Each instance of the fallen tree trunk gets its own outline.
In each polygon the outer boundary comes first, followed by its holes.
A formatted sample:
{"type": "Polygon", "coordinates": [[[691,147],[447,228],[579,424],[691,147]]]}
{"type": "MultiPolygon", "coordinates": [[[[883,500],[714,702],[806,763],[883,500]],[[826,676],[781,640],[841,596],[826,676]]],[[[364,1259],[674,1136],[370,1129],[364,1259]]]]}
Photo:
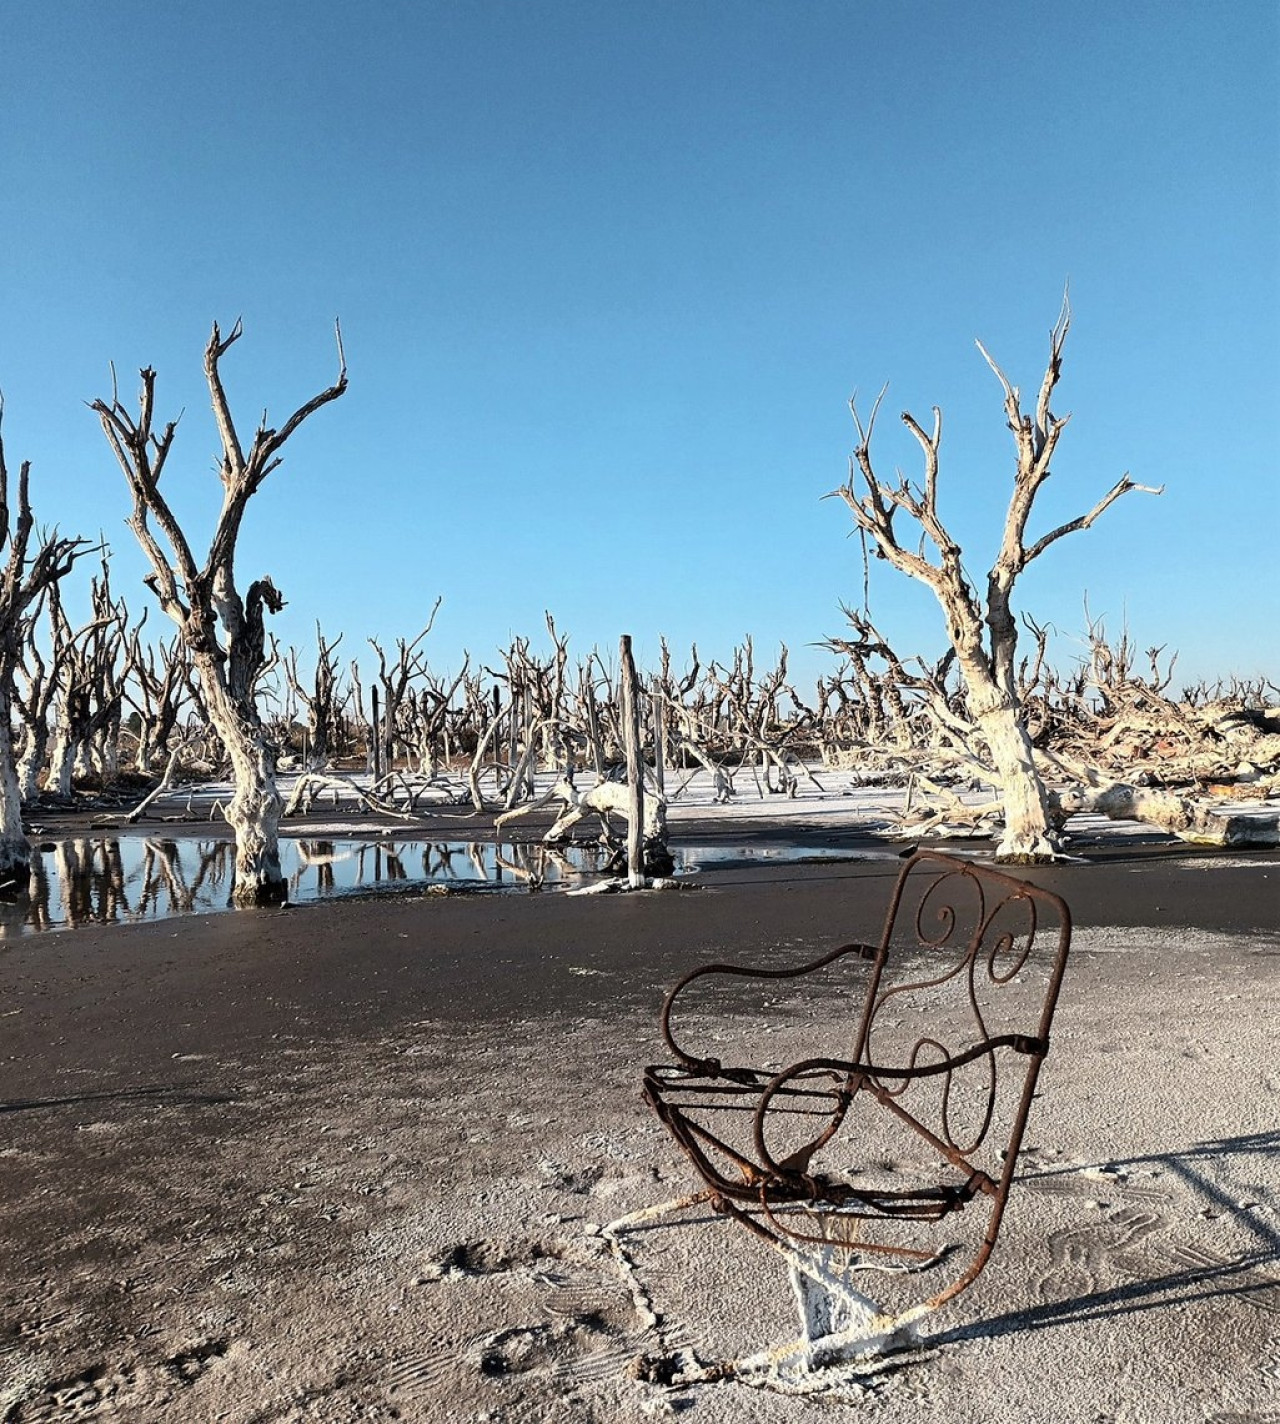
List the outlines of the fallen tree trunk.
{"type": "Polygon", "coordinates": [[[96,819],[91,824],[91,828],[105,827],[122,821],[126,824],[135,824],[159,798],[171,788],[180,755],[186,748],[180,743],[172,748],[164,771],[157,785],[129,812],[122,815],[110,815],[96,819]]]}
{"type": "MultiPolygon", "coordinates": [[[[567,778],[560,778],[544,795],[533,801],[527,802],[497,817],[494,823],[495,831],[501,830],[507,823],[558,800],[564,803],[565,809],[542,837],[544,842],[550,844],[563,840],[568,830],[593,812],[607,821],[608,816],[613,815],[629,822],[631,803],[630,791],[625,784],[613,781],[601,781],[584,793],[579,793],[567,778]]],[[[646,844],[661,839],[665,801],[651,789],[644,797],[643,831],[646,844]]]]}
{"type": "Polygon", "coordinates": [[[414,810],[407,812],[390,802],[377,796],[374,791],[361,788],[351,777],[334,773],[324,774],[311,771],[302,774],[296,781],[292,794],[282,813],[283,818],[309,813],[317,796],[324,791],[333,792],[336,798],[345,794],[350,796],[360,810],[388,816],[412,824],[421,824],[424,818],[414,810]]]}
{"type": "Polygon", "coordinates": [[[1189,843],[1217,847],[1280,845],[1280,810],[1262,815],[1227,812],[1168,792],[1121,783],[1113,783],[1103,786],[1080,785],[1050,794],[1052,811],[1064,823],[1070,816],[1083,813],[1100,814],[1112,820],[1128,820],[1150,825],[1189,843]]]}

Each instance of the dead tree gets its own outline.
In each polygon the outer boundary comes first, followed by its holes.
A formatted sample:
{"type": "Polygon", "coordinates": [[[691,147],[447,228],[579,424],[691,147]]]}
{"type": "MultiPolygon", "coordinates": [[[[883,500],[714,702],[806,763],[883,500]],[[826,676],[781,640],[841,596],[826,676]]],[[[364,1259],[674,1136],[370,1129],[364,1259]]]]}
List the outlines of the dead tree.
{"type": "MultiPolygon", "coordinates": [[[[402,712],[412,685],[428,675],[427,663],[418,646],[431,632],[442,600],[438,597],[426,624],[412,640],[396,639],[396,660],[389,664],[387,656],[379,642],[373,638],[367,639],[378,658],[377,684],[383,691],[381,740],[378,744],[383,751],[379,759],[383,774],[390,775],[393,769],[396,743],[403,740],[401,726],[402,712]]],[[[379,730],[376,726],[372,728],[373,736],[378,738],[379,730]]]]}
{"type": "Polygon", "coordinates": [[[431,781],[447,769],[450,755],[449,722],[455,696],[469,672],[469,657],[465,656],[462,670],[451,679],[428,674],[422,687],[409,693],[405,705],[404,732],[406,744],[411,746],[419,775],[431,781]]]}
{"type": "Polygon", "coordinates": [[[92,581],[91,594],[92,614],[90,622],[73,634],[59,603],[52,610],[60,616],[54,624],[55,658],[59,668],[58,714],[47,788],[65,799],[72,795],[74,778],[92,778],[105,786],[116,774],[123,699],[121,654],[128,617],[123,601],[117,604],[111,597],[108,566],[104,557],[101,577],[92,581]]]}
{"type": "Polygon", "coordinates": [[[21,660],[12,694],[12,702],[21,722],[24,735],[16,769],[23,803],[34,802],[40,794],[41,783],[48,761],[55,701],[62,686],[62,664],[72,653],[74,644],[62,636],[66,621],[61,609],[58,583],[53,583],[40,595],[28,617],[20,640],[21,660]],[[37,632],[41,613],[46,610],[49,629],[49,658],[46,663],[37,632]]]}
{"type": "MultiPolygon", "coordinates": [[[[0,432],[0,551],[7,549],[7,557],[0,571],[0,893],[25,890],[30,875],[30,848],[22,827],[21,800],[12,736],[11,715],[15,675],[21,657],[24,638],[30,627],[29,613],[45,591],[58,584],[90,546],[84,538],[63,538],[55,530],[36,533],[35,552],[31,554],[34,520],[29,499],[29,461],[24,461],[19,468],[16,519],[10,505],[9,479],[0,432]]],[[[0,399],[0,421],[3,415],[3,403],[0,399]]]]}
{"type": "Polygon", "coordinates": [[[221,446],[222,507],[203,565],[198,564],[186,535],[159,485],[175,437],[177,422],[172,420],[157,434],[154,425],[155,370],[144,368],[137,415],[125,409],[114,390],[110,402],[100,399],[92,403],[133,495],[133,512],[128,522],[153,568],[146,581],[177,628],[198,675],[202,703],[231,760],[235,792],[225,812],[237,840],[233,900],[239,907],[278,901],[287,893],[278,855],[278,824],[282,806],[275,779],[277,752],[264,731],[255,693],[268,660],[264,619],[284,606],[283,598],[268,576],[253,581],[242,596],[237,587],[233,561],[247,502],[282,460],[285,443],[311,415],[343,394],[348,384],[340,330],[337,334],[339,373],[336,382],[297,408],[278,431],[261,423],[247,452],[238,433],[220,375],[219,362],[243,331],[239,320],[225,339],[215,322],[204,356],[204,369],[221,446]]]}
{"type": "Polygon", "coordinates": [[[185,646],[177,636],[157,644],[142,645],[141,634],[145,621],[145,609],[143,618],[130,634],[125,655],[126,671],[124,695],[137,718],[137,745],[134,757],[135,771],[148,776],[156,764],[164,765],[169,759],[169,745],[184,705],[191,695],[189,658],[185,646]]]}
{"type": "Polygon", "coordinates": [[[104,786],[115,780],[118,773],[124,706],[123,688],[124,672],[123,649],[128,627],[128,610],[123,597],[116,601],[111,596],[109,563],[104,551],[101,579],[93,583],[94,621],[101,625],[92,637],[93,651],[92,675],[94,708],[80,754],[83,773],[95,777],[104,786]]]}
{"type": "MultiPolygon", "coordinates": [[[[544,661],[531,652],[529,639],[516,637],[502,653],[504,670],[483,667],[476,676],[465,675],[454,683],[449,696],[461,689],[468,727],[462,741],[475,746],[467,776],[471,799],[477,810],[497,804],[506,813],[537,796],[536,775],[540,767],[554,771],[571,784],[574,776],[574,748],[580,744],[590,748],[598,770],[603,767],[591,688],[579,693],[580,715],[576,714],[568,686],[568,635],[559,634],[550,613],[544,615],[555,653],[544,661]],[[493,779],[493,802],[483,794],[482,777],[493,779]],[[481,679],[486,676],[493,680],[486,688],[481,679]]],[[[589,676],[579,668],[579,676],[584,686],[589,684],[589,676]]]]}
{"type": "Polygon", "coordinates": [[[698,684],[701,667],[696,644],[691,645],[691,667],[678,679],[673,672],[670,649],[665,637],[660,639],[660,670],[653,680],[653,696],[658,716],[655,726],[659,730],[668,766],[677,770],[682,764],[682,712],[688,699],[698,684]]]}
{"type": "Polygon", "coordinates": [[[891,755],[947,747],[965,751],[972,738],[972,726],[956,707],[947,678],[955,656],[951,650],[932,667],[917,657],[907,666],[865,613],[846,606],[843,610],[851,635],[825,640],[823,646],[847,659],[844,675],[854,685],[858,715],[856,719],[857,738],[872,753],[888,746],[891,755]]]}
{"type": "Polygon", "coordinates": [[[1022,571],[1059,539],[1090,526],[1113,503],[1129,491],[1145,489],[1125,475],[1088,512],[1027,543],[1027,524],[1037,495],[1050,473],[1051,462],[1069,417],[1054,416],[1050,404],[1060,376],[1062,349],[1071,322],[1067,300],[1050,335],[1050,352],[1033,415],[1022,413],[1019,392],[979,342],[979,349],[1005,390],[1004,407],[1017,455],[1012,495],[1006,513],[999,552],[987,575],[985,593],[980,595],[963,567],[961,548],[943,524],[938,507],[939,452],[942,422],[941,409],[934,407],[932,432],[927,431],[906,411],[901,417],[923,453],[923,484],[885,482],[874,470],[870,444],[883,389],[865,426],[854,402],[850,406],[859,437],[847,484],[832,492],[844,500],[858,528],[870,539],[878,556],[931,589],[943,610],[948,636],[964,681],[967,711],[989,753],[1001,789],[1005,826],[996,857],[1008,861],[1030,862],[1051,858],[1057,851],[1052,806],[1034,759],[1032,744],[1018,691],[1017,624],[1012,605],[1013,590],[1022,571]],[[909,521],[909,538],[894,525],[900,515],[909,521]]]}
{"type": "Polygon", "coordinates": [[[305,770],[322,771],[328,766],[331,756],[336,754],[340,733],[341,712],[351,692],[338,696],[338,671],[336,651],[344,634],[331,641],[325,640],[320,623],[316,622],[317,656],[311,690],[305,688],[299,671],[297,650],[291,648],[284,661],[285,674],[293,694],[307,711],[308,748],[302,762],[305,770]]]}
{"type": "Polygon", "coordinates": [[[1174,700],[1168,696],[1175,658],[1160,663],[1164,648],[1146,649],[1149,674],[1136,670],[1137,649],[1125,631],[1113,644],[1100,621],[1089,621],[1089,653],[1074,678],[1054,683],[1047,710],[1054,734],[1045,740],[1045,756],[1069,777],[1098,793],[1093,803],[1077,788],[1062,793],[1062,810],[1089,809],[1112,815],[1127,804],[1142,811],[1141,817],[1184,838],[1234,845],[1253,839],[1274,844],[1276,826],[1254,816],[1250,825],[1225,823],[1215,808],[1184,799],[1186,794],[1232,799],[1254,787],[1264,795],[1280,777],[1280,709],[1249,705],[1238,696],[1211,701],[1174,700]]]}
{"type": "Polygon", "coordinates": [[[507,761],[512,769],[505,800],[508,811],[523,798],[536,795],[535,779],[539,764],[562,771],[570,770],[572,761],[565,735],[565,702],[568,636],[558,634],[550,612],[544,614],[555,651],[551,658],[543,661],[532,652],[529,638],[515,637],[503,654],[505,672],[493,672],[494,678],[508,687],[509,703],[506,733],[507,761]]]}

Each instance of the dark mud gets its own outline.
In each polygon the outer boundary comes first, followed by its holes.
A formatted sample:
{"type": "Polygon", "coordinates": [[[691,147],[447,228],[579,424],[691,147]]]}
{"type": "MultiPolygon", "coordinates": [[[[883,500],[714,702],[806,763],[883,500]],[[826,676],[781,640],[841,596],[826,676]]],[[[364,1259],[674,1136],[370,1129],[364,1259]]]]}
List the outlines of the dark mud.
{"type": "MultiPolygon", "coordinates": [[[[897,864],[883,861],[713,872],[696,889],[623,896],[429,896],[334,903],[33,936],[0,948],[0,1419],[216,1420],[641,1420],[674,1410],[705,1421],[829,1419],[823,1406],[720,1389],[669,1396],[627,1372],[650,1344],[630,1298],[581,1226],[688,1189],[680,1164],[637,1100],[639,1068],[660,1054],[655,1019],[664,989],[689,966],[710,959],[799,962],[844,939],[875,937],[897,864]]],[[[944,1354],[878,1384],[896,1419],[950,1419],[984,1399],[988,1418],[1032,1418],[1030,1383],[998,1402],[989,1382],[1057,1357],[1062,1378],[1035,1418],[1264,1418],[1280,1353],[1278,1147],[1280,1080],[1273,1035],[1280,978],[1275,856],[1175,857],[1128,851],[1035,874],[1072,903],[1079,947],[1063,996],[1060,1055],[1045,1077],[1055,1106],[1032,1128],[1039,1185],[1012,1208],[1009,1245],[961,1311],[944,1354]],[[1120,1158],[1135,1165],[1100,1177],[1089,1173],[1120,1158]]],[[[657,1256],[653,1284],[674,1319],[694,1308],[681,1292],[713,1279],[696,1243],[657,1256]]],[[[785,1329],[785,1298],[752,1275],[731,1285],[726,1330],[785,1329]]]]}

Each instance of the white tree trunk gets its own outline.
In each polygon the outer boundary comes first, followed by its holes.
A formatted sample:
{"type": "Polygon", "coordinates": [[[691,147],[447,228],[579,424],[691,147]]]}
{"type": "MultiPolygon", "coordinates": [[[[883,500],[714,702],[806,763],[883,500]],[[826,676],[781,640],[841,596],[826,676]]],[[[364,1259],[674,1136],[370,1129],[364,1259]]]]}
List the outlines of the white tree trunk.
{"type": "Polygon", "coordinates": [[[120,741],[118,731],[112,732],[104,730],[93,739],[90,745],[90,754],[96,771],[104,786],[116,780],[119,772],[119,753],[120,741]]]}
{"type": "Polygon", "coordinates": [[[38,797],[40,789],[39,780],[45,766],[48,743],[48,730],[29,727],[27,739],[17,766],[17,781],[22,802],[32,802],[38,797]]]}
{"type": "Polygon", "coordinates": [[[139,714],[138,741],[134,756],[134,770],[143,775],[150,774],[154,757],[154,721],[144,714],[139,714]]]}
{"type": "Polygon", "coordinates": [[[1036,767],[1029,733],[1016,708],[1006,705],[976,714],[976,720],[987,743],[999,778],[1005,826],[996,854],[997,862],[1034,863],[1053,859],[1059,850],[1054,836],[1049,799],[1036,767]]]}
{"type": "Polygon", "coordinates": [[[50,759],[50,774],[48,780],[48,789],[54,791],[63,798],[70,798],[73,793],[73,777],[76,748],[75,740],[70,732],[60,727],[56,735],[53,749],[50,759]]]}
{"type": "Polygon", "coordinates": [[[275,781],[275,756],[261,727],[249,722],[237,708],[221,677],[221,670],[214,657],[197,653],[195,660],[208,717],[231,759],[235,792],[223,814],[235,835],[236,854],[232,901],[238,909],[281,903],[287,898],[287,885],[281,870],[278,845],[278,828],[283,806],[275,781]]]}
{"type": "Polygon", "coordinates": [[[0,685],[0,895],[22,894],[28,886],[31,854],[30,846],[22,826],[21,799],[10,732],[10,703],[7,689],[0,685]]]}
{"type": "Polygon", "coordinates": [[[278,827],[282,806],[275,779],[274,756],[263,740],[223,734],[233,765],[235,793],[224,814],[235,834],[236,848],[233,901],[237,907],[245,908],[283,902],[287,894],[287,885],[281,870],[278,845],[278,827]]]}
{"type": "Polygon", "coordinates": [[[98,774],[99,769],[91,742],[87,740],[82,740],[77,743],[73,760],[73,780],[77,777],[83,782],[94,777],[98,774]]]}

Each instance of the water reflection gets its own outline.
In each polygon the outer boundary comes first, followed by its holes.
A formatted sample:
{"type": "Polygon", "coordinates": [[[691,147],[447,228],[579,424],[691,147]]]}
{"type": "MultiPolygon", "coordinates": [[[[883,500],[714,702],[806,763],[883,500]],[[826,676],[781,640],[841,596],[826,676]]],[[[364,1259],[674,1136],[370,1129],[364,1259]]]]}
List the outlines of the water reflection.
{"type": "MultiPolygon", "coordinates": [[[[0,904],[0,942],[36,931],[81,925],[135,922],[230,909],[235,851],[229,839],[168,839],[140,836],[86,837],[46,843],[33,853],[29,893],[0,904]]],[[[301,902],[367,891],[424,888],[428,885],[533,890],[562,886],[608,870],[609,852],[594,843],[554,848],[537,843],[435,842],[383,838],[375,841],[284,839],[279,844],[291,902],[301,902]]],[[[716,865],[849,855],[834,848],[816,851],[793,845],[759,847],[701,844],[673,850],[678,874],[716,865]]]]}
{"type": "Polygon", "coordinates": [[[118,839],[76,838],[47,845],[33,853],[28,895],[0,904],[0,940],[32,931],[94,923],[103,924],[154,919],[229,906],[234,864],[232,843],[225,840],[182,841],[130,837],[118,839]]]}
{"type": "MultiPolygon", "coordinates": [[[[234,866],[233,844],[228,840],[125,838],[84,837],[49,843],[34,852],[28,894],[0,904],[0,940],[59,927],[134,922],[230,908],[234,866]]],[[[604,853],[592,845],[553,850],[540,845],[467,842],[282,840],[279,847],[291,901],[299,902],[370,890],[428,884],[464,887],[536,888],[604,870],[604,853]]]]}

